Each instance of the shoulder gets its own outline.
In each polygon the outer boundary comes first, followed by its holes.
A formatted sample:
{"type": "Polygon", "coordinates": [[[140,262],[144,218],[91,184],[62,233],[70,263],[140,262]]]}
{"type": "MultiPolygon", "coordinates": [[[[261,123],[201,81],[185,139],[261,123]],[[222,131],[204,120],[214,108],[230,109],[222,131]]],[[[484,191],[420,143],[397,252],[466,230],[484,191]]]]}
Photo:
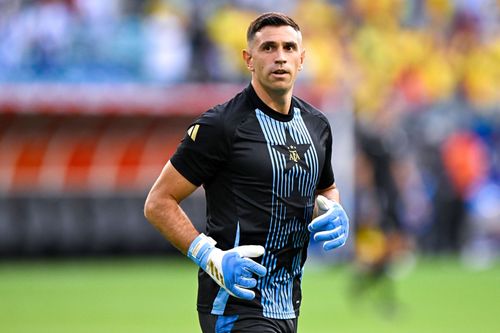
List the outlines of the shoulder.
{"type": "Polygon", "coordinates": [[[329,121],[328,120],[324,113],[317,108],[312,105],[299,97],[293,96],[293,101],[294,105],[300,109],[302,116],[307,118],[311,121],[314,121],[324,125],[325,126],[330,127],[329,121]]]}
{"type": "Polygon", "coordinates": [[[227,134],[232,133],[244,119],[246,119],[252,109],[245,91],[241,91],[229,100],[222,104],[216,105],[201,115],[196,122],[205,125],[210,125],[227,134]]]}

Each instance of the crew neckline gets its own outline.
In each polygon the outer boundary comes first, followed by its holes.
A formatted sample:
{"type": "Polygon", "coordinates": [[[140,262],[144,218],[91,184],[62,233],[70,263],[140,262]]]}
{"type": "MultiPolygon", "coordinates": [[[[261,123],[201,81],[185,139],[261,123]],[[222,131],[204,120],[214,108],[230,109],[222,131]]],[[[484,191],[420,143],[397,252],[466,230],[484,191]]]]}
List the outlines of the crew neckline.
{"type": "Polygon", "coordinates": [[[270,107],[260,99],[251,83],[250,82],[246,90],[251,100],[255,107],[267,115],[277,120],[285,122],[293,120],[294,112],[295,102],[293,97],[292,99],[290,107],[288,114],[284,114],[279,112],[275,110],[270,107]]]}

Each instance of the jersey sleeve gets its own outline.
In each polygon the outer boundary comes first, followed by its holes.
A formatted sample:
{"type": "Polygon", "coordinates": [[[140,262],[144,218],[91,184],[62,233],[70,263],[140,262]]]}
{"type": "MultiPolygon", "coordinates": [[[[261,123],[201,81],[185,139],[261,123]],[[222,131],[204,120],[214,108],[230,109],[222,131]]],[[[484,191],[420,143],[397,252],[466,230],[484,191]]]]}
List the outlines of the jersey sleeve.
{"type": "Polygon", "coordinates": [[[205,113],[193,123],[189,127],[184,137],[170,161],[177,171],[178,171],[189,181],[197,187],[210,181],[218,170],[227,159],[229,148],[229,139],[225,134],[224,127],[224,123],[220,113],[214,110],[210,110],[205,113]]]}
{"type": "Polygon", "coordinates": [[[335,181],[333,169],[331,161],[332,159],[332,133],[330,125],[327,122],[327,127],[325,131],[324,138],[321,138],[325,145],[325,159],[323,168],[321,171],[320,177],[317,188],[320,190],[325,189],[332,185],[335,181]]]}

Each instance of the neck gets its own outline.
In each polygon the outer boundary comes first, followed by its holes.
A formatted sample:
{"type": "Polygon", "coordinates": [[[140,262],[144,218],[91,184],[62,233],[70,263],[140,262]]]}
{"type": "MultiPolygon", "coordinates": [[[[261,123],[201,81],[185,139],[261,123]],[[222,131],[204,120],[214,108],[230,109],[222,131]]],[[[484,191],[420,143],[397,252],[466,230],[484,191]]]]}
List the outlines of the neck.
{"type": "Polygon", "coordinates": [[[292,89],[284,90],[278,90],[274,91],[266,89],[260,85],[254,80],[252,80],[251,83],[258,97],[269,107],[277,112],[284,114],[288,114],[290,109],[292,97],[292,89]]]}

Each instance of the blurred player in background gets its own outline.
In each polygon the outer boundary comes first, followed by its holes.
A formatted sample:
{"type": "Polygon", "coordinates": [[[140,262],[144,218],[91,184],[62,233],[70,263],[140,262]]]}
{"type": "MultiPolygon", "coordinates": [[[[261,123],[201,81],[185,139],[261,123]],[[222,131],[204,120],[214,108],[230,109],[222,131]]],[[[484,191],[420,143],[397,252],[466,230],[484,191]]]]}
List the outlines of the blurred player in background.
{"type": "Polygon", "coordinates": [[[302,69],[305,56],[300,28],[290,17],[277,13],[266,13],[255,19],[247,30],[247,49],[243,51],[243,59],[251,74],[251,83],[232,99],[207,111],[190,126],[185,137],[151,189],[145,204],[145,216],[174,246],[200,266],[197,310],[203,332],[296,332],[301,299],[301,278],[310,237],[322,242],[324,250],[332,250],[345,244],[348,233],[348,217],[340,204],[331,163],[332,149],[332,135],[330,125],[322,113],[304,101],[292,95],[297,73],[302,69]],[[206,232],[200,235],[178,204],[202,184],[205,189],[207,208],[206,232]]]}
{"type": "MultiPolygon", "coordinates": [[[[356,227],[353,231],[355,239],[354,266],[355,274],[351,282],[351,300],[357,302],[375,296],[376,307],[383,315],[392,316],[397,314],[399,303],[394,282],[394,276],[397,269],[408,261],[412,252],[412,244],[401,219],[402,199],[394,173],[399,156],[395,156],[397,151],[392,145],[400,142],[390,137],[394,135],[388,125],[391,121],[377,120],[370,123],[372,127],[368,128],[365,124],[359,123],[356,129],[357,145],[356,168],[357,179],[356,204],[356,227]],[[377,132],[371,128],[378,128],[377,132]]],[[[359,311],[358,305],[355,311],[359,311]]]]}

